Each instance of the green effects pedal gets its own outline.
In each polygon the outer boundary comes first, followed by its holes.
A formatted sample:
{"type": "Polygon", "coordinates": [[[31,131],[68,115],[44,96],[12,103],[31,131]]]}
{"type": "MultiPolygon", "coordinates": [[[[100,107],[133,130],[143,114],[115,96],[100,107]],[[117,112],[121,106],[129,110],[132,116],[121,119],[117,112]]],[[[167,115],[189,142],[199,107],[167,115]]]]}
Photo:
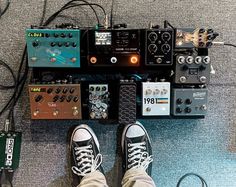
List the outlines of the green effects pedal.
{"type": "Polygon", "coordinates": [[[14,132],[8,131],[10,132],[0,131],[0,171],[6,169],[4,170],[12,171],[18,168],[19,164],[20,157],[21,143],[21,139],[22,135],[21,132],[14,132]]]}

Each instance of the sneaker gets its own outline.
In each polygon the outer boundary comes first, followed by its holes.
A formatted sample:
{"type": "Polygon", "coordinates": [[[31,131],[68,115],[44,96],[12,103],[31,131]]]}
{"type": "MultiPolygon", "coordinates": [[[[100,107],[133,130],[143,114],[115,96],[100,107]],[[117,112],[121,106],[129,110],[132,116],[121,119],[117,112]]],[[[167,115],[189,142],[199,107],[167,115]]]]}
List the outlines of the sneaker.
{"type": "Polygon", "coordinates": [[[122,142],[123,164],[124,172],[125,172],[130,169],[135,168],[141,168],[145,170],[150,176],[151,174],[152,164],[151,164],[153,160],[152,151],[150,140],[149,136],[148,136],[147,132],[140,122],[136,122],[136,124],[131,124],[126,126],[124,129],[122,136],[122,142]]]}
{"type": "Polygon", "coordinates": [[[99,143],[97,138],[95,134],[91,128],[87,125],[78,125],[74,130],[71,137],[70,146],[71,155],[72,163],[72,171],[75,175],[79,177],[77,180],[78,184],[85,175],[97,170],[103,172],[103,170],[101,166],[102,160],[102,155],[100,154],[99,143]]]}

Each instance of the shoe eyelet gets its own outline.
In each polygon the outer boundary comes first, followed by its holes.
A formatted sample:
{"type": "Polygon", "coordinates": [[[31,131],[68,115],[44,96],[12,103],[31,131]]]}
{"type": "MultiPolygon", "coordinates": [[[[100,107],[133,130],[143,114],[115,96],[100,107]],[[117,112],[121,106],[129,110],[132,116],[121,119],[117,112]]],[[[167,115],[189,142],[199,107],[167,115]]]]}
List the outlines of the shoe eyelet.
{"type": "Polygon", "coordinates": [[[128,152],[131,152],[130,148],[129,150],[128,148],[128,152]]]}
{"type": "Polygon", "coordinates": [[[131,157],[130,153],[129,155],[128,153],[128,157],[131,157]]]}
{"type": "Polygon", "coordinates": [[[146,147],[144,147],[144,150],[146,150],[146,147]]]}
{"type": "Polygon", "coordinates": [[[144,145],[146,145],[146,142],[144,142],[144,145]]]}
{"type": "Polygon", "coordinates": [[[93,150],[90,150],[91,153],[93,153],[93,150]]]}
{"type": "Polygon", "coordinates": [[[89,145],[89,148],[92,148],[92,145],[89,145]]]}
{"type": "Polygon", "coordinates": [[[128,168],[130,168],[130,165],[128,165],[128,168]]]}
{"type": "Polygon", "coordinates": [[[130,162],[130,159],[128,159],[128,162],[130,162]]]}
{"type": "Polygon", "coordinates": [[[130,143],[128,143],[128,147],[131,147],[130,143]]]}

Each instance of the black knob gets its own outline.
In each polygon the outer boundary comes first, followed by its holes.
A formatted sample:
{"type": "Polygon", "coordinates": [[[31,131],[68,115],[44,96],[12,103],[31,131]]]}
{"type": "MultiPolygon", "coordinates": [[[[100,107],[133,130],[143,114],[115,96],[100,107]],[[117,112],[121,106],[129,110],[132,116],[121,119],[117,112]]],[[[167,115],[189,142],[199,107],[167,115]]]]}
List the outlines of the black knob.
{"type": "Polygon", "coordinates": [[[184,101],[180,98],[179,97],[176,101],[177,104],[182,104],[183,102],[184,101]]]}
{"type": "Polygon", "coordinates": [[[72,97],[74,96],[70,95],[66,98],[67,102],[72,102],[70,101],[74,98],[72,97]]]}
{"type": "Polygon", "coordinates": [[[59,100],[61,101],[59,102],[64,102],[64,101],[66,97],[67,96],[62,95],[64,96],[61,96],[59,100]]]}
{"type": "Polygon", "coordinates": [[[53,102],[56,102],[59,98],[59,96],[57,95],[53,97],[53,102]]]}
{"type": "Polygon", "coordinates": [[[75,102],[77,102],[79,99],[78,95],[77,97],[76,95],[73,100],[75,102]]]}
{"type": "Polygon", "coordinates": [[[50,87],[47,91],[48,94],[52,93],[53,89],[51,88],[50,87]]]}
{"type": "Polygon", "coordinates": [[[62,92],[64,93],[64,94],[68,92],[68,88],[64,88],[62,92]]]}
{"type": "Polygon", "coordinates": [[[57,38],[59,35],[56,33],[54,33],[54,37],[57,38]]]}
{"type": "Polygon", "coordinates": [[[38,102],[42,100],[44,98],[40,95],[39,95],[35,97],[35,102],[38,102]]]}
{"type": "Polygon", "coordinates": [[[169,44],[164,44],[164,46],[163,44],[161,48],[163,53],[165,54],[169,52],[171,48],[169,44]]]}
{"type": "Polygon", "coordinates": [[[62,38],[65,38],[66,36],[63,32],[61,35],[62,38]]]}
{"type": "Polygon", "coordinates": [[[188,107],[186,108],[185,109],[185,113],[191,113],[192,109],[188,107]]]}
{"type": "Polygon", "coordinates": [[[90,87],[90,91],[94,91],[94,87],[90,87]]]}
{"type": "Polygon", "coordinates": [[[32,45],[33,47],[37,47],[39,45],[37,41],[33,42],[32,45]]]}
{"type": "Polygon", "coordinates": [[[69,47],[70,45],[69,41],[68,43],[67,41],[65,44],[65,47],[69,47]]]}
{"type": "Polygon", "coordinates": [[[187,100],[186,98],[185,103],[189,105],[190,104],[192,103],[192,100],[188,99],[187,100]]]}
{"type": "Polygon", "coordinates": [[[74,41],[72,44],[73,47],[76,47],[77,45],[74,41]]]}
{"type": "Polygon", "coordinates": [[[106,91],[106,86],[103,86],[102,89],[102,91],[106,91]]]}
{"type": "Polygon", "coordinates": [[[49,35],[51,34],[47,33],[45,35],[47,38],[51,36],[49,35]]]}
{"type": "Polygon", "coordinates": [[[60,88],[57,88],[55,91],[56,94],[59,94],[61,90],[60,88]]]}
{"type": "Polygon", "coordinates": [[[51,46],[53,47],[57,45],[56,44],[55,42],[51,42],[51,46]]]}
{"type": "Polygon", "coordinates": [[[61,47],[62,45],[62,43],[58,42],[58,46],[61,47]]]}
{"type": "Polygon", "coordinates": [[[68,36],[70,38],[74,37],[73,36],[72,33],[69,33],[68,36]]]}
{"type": "Polygon", "coordinates": [[[73,94],[75,90],[75,88],[71,88],[70,91],[71,94],[73,94]]]}
{"type": "Polygon", "coordinates": [[[203,29],[202,27],[200,30],[199,28],[199,33],[204,33],[205,31],[204,27],[203,29]]]}
{"type": "Polygon", "coordinates": [[[182,109],[178,107],[177,109],[176,107],[176,112],[178,113],[182,113],[182,109]]]}
{"type": "Polygon", "coordinates": [[[96,89],[96,91],[100,91],[100,87],[97,86],[96,89]]]}

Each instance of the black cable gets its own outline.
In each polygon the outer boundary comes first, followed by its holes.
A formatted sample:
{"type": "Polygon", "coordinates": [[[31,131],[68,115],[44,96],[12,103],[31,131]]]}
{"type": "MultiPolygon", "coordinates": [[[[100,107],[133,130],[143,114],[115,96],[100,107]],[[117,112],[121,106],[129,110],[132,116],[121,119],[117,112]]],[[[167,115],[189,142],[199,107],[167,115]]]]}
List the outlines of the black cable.
{"type": "Polygon", "coordinates": [[[110,22],[110,27],[113,28],[113,16],[114,2],[116,0],[112,0],[111,9],[110,22]]]}
{"type": "Polygon", "coordinates": [[[11,67],[3,61],[1,59],[0,61],[0,65],[5,67],[10,73],[12,77],[13,81],[13,85],[7,86],[9,85],[0,85],[0,89],[3,90],[11,89],[15,87],[16,83],[16,78],[14,73],[11,67]]]}
{"type": "Polygon", "coordinates": [[[11,2],[9,1],[11,0],[7,0],[6,3],[6,5],[4,9],[2,11],[0,8],[0,18],[5,14],[9,7],[11,2]]]}
{"type": "Polygon", "coordinates": [[[225,43],[224,44],[224,45],[229,46],[236,47],[236,45],[235,44],[225,43]]]}
{"type": "Polygon", "coordinates": [[[180,187],[181,184],[184,179],[190,176],[194,176],[200,179],[201,183],[202,183],[202,187],[208,187],[208,186],[204,178],[197,174],[193,173],[188,173],[186,174],[180,178],[178,182],[176,187],[180,187]]]}
{"type": "Polygon", "coordinates": [[[172,28],[174,30],[175,29],[166,19],[164,22],[164,28],[167,28],[168,26],[172,28]]]}
{"type": "MultiPolygon", "coordinates": [[[[44,26],[46,26],[50,24],[56,17],[58,17],[59,14],[65,10],[75,7],[84,6],[86,6],[84,5],[88,6],[88,4],[76,4],[66,7],[62,8],[58,11],[48,18],[48,19],[44,24],[44,26]]],[[[100,22],[97,14],[94,8],[91,9],[93,10],[97,20],[97,23],[100,24],[100,22]]],[[[91,5],[93,5],[92,3],[91,5]]]]}
{"type": "Polygon", "coordinates": [[[40,26],[43,25],[44,19],[45,19],[46,11],[47,4],[47,0],[44,0],[43,11],[42,16],[40,22],[40,26]]]}
{"type": "Polygon", "coordinates": [[[42,25],[46,26],[52,22],[58,15],[58,14],[67,9],[79,6],[85,6],[85,5],[90,7],[93,11],[96,17],[98,24],[100,24],[100,22],[96,11],[93,7],[93,6],[97,6],[97,7],[101,8],[105,16],[106,14],[105,10],[101,5],[94,3],[90,3],[84,0],[72,0],[67,3],[59,10],[49,17],[48,20],[42,25]],[[77,4],[73,2],[82,2],[85,4],[77,4]]]}

